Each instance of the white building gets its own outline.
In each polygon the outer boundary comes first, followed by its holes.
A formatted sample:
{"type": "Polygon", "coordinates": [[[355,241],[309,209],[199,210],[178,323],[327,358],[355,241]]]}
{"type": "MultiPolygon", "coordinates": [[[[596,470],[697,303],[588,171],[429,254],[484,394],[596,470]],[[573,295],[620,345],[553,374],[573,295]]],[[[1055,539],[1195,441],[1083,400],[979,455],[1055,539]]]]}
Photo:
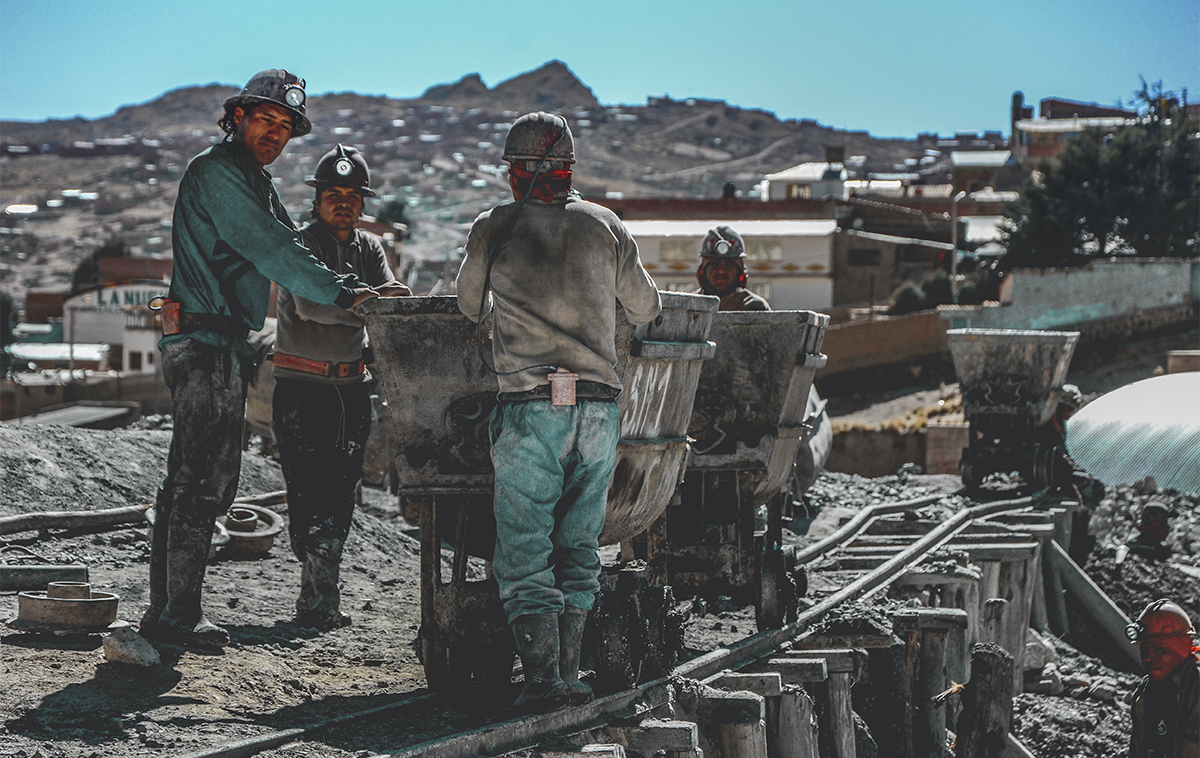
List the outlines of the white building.
{"type": "Polygon", "coordinates": [[[67,299],[63,307],[63,339],[68,343],[99,343],[113,346],[113,352],[121,356],[123,370],[155,372],[158,362],[157,340],[161,335],[144,324],[145,318],[153,319],[146,305],[152,298],[168,295],[169,284],[162,281],[142,281],[104,286],[77,294],[67,299]]]}
{"type": "Polygon", "coordinates": [[[843,163],[837,162],[808,162],[772,174],[768,174],[765,178],[766,185],[762,193],[762,199],[772,201],[794,199],[805,199],[822,200],[830,197],[839,198],[846,197],[845,185],[848,175],[843,163]]]}
{"type": "Polygon", "coordinates": [[[775,310],[799,309],[818,310],[829,308],[833,303],[833,261],[837,222],[831,219],[733,221],[715,219],[711,220],[635,220],[623,222],[637,243],[642,261],[660,289],[687,292],[697,291],[699,285],[696,277],[701,243],[708,230],[719,225],[728,225],[742,236],[747,248],[746,265],[749,289],[767,299],[775,310]]]}

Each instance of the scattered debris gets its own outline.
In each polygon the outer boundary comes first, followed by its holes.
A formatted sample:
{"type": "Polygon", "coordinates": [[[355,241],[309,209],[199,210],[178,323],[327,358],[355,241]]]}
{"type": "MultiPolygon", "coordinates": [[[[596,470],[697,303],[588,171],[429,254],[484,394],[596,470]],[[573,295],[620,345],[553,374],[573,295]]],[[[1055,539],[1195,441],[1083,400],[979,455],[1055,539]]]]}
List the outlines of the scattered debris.
{"type": "Polygon", "coordinates": [[[103,643],[106,661],[117,662],[146,667],[159,665],[161,661],[160,656],[153,646],[138,634],[130,627],[121,627],[104,636],[103,643]]]}

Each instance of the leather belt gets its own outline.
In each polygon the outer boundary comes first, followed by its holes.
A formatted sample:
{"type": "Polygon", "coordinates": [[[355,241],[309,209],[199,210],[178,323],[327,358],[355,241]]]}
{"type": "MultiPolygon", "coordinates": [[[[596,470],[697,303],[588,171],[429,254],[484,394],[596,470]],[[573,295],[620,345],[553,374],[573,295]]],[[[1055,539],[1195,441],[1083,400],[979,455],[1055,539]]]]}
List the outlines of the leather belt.
{"type": "MultiPolygon", "coordinates": [[[[581,381],[576,384],[576,400],[615,401],[621,390],[599,382],[581,381]]],[[[547,383],[522,392],[500,392],[497,397],[499,403],[517,403],[538,400],[551,400],[551,386],[547,383]]]]}
{"type": "Polygon", "coordinates": [[[335,363],[317,360],[276,352],[270,358],[277,367],[326,377],[339,378],[346,378],[363,374],[365,370],[364,361],[360,360],[351,362],[335,363]]]}

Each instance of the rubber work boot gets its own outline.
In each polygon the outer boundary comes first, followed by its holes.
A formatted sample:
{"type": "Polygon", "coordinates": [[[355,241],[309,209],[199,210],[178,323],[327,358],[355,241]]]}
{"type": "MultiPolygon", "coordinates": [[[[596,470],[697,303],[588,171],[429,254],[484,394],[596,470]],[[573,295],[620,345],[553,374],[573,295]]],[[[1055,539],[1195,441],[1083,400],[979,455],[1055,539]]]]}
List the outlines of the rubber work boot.
{"type": "Polygon", "coordinates": [[[559,674],[559,634],[558,613],[521,615],[511,623],[517,650],[522,662],[524,683],[521,694],[504,713],[505,717],[547,712],[567,704],[568,695],[567,688],[559,674]]]}
{"type": "Polygon", "coordinates": [[[201,595],[210,541],[210,535],[200,530],[175,528],[166,558],[167,592],[168,600],[156,624],[141,628],[141,636],[187,646],[192,645],[211,648],[228,646],[230,640],[227,631],[209,621],[201,610],[201,595]]]}
{"type": "Polygon", "coordinates": [[[586,704],[594,699],[592,688],[586,683],[579,680],[579,673],[582,639],[589,611],[566,604],[559,618],[559,673],[567,689],[569,704],[574,705],[586,704]]]}
{"type": "Polygon", "coordinates": [[[338,586],[340,559],[326,557],[314,551],[303,551],[300,594],[296,603],[296,623],[302,626],[316,629],[322,633],[351,625],[353,619],[340,611],[340,594],[338,586]]]}

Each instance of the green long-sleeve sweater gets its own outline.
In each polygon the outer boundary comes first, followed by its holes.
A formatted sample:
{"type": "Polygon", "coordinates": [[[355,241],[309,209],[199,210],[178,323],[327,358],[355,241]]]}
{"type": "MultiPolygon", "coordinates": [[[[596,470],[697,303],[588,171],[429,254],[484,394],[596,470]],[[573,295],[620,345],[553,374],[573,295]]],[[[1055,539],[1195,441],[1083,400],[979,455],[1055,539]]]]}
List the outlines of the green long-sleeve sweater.
{"type": "MultiPolygon", "coordinates": [[[[359,284],[353,275],[338,276],[313,256],[303,244],[266,171],[258,167],[242,146],[225,141],[202,152],[191,161],[181,181],[173,215],[172,238],[174,261],[170,298],[181,303],[183,313],[234,317],[248,330],[260,330],[265,323],[272,280],[313,302],[346,306],[353,302],[353,288],[359,284]]],[[[255,353],[243,336],[204,329],[162,338],[159,347],[188,338],[250,355],[255,353]]]]}

